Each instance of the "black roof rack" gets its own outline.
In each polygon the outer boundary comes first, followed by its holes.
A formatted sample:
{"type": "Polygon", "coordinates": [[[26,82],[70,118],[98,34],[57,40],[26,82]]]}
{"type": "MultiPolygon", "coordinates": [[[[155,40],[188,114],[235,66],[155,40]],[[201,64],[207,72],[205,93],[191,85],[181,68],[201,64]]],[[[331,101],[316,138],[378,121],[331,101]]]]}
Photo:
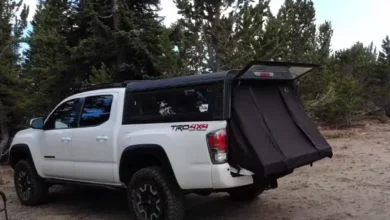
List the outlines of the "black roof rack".
{"type": "Polygon", "coordinates": [[[127,91],[133,91],[131,92],[142,91],[170,88],[183,86],[196,85],[221,81],[224,81],[228,72],[213,72],[215,73],[199,74],[195,75],[183,76],[168,78],[153,80],[145,80],[141,82],[135,82],[127,84],[127,91]]]}
{"type": "Polygon", "coordinates": [[[70,94],[71,95],[78,93],[96,90],[102,89],[117,88],[126,88],[130,91],[147,90],[158,89],[163,88],[174,87],[178,86],[196,84],[210,82],[220,81],[224,80],[227,72],[220,72],[216,73],[212,73],[206,74],[185,76],[169,78],[152,80],[129,80],[119,83],[110,83],[85,86],[79,88],[71,89],[70,94]]]}
{"type": "Polygon", "coordinates": [[[127,84],[128,83],[122,82],[124,83],[110,83],[100,84],[85,86],[79,88],[71,89],[71,94],[73,94],[90,91],[101,89],[118,88],[125,88],[127,84]]]}

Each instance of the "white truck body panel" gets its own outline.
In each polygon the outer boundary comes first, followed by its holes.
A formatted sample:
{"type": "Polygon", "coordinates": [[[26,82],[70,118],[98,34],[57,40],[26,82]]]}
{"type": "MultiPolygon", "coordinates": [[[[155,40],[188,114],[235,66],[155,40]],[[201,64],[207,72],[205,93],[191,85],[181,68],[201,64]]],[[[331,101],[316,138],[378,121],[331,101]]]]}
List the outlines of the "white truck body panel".
{"type": "Polygon", "coordinates": [[[223,121],[185,122],[169,123],[137,124],[122,125],[122,121],[125,93],[125,88],[118,89],[108,89],[86,92],[74,95],[61,102],[55,109],[63,103],[71,99],[99,95],[113,95],[113,100],[109,120],[100,125],[92,127],[51,130],[43,130],[29,129],[18,132],[15,137],[11,146],[18,144],[26,144],[30,149],[36,169],[41,177],[46,178],[116,186],[128,185],[120,181],[119,172],[120,159],[126,147],[143,144],[152,144],[161,146],[167,155],[179,185],[182,189],[223,189],[253,184],[253,179],[251,175],[236,177],[231,176],[231,168],[228,163],[214,165],[211,161],[206,139],[208,133],[215,130],[226,128],[227,122],[223,121]],[[182,131],[173,129],[171,125],[182,125],[184,124],[207,124],[207,130],[197,131],[182,131]],[[45,158],[45,156],[55,156],[55,158],[45,158]]]}

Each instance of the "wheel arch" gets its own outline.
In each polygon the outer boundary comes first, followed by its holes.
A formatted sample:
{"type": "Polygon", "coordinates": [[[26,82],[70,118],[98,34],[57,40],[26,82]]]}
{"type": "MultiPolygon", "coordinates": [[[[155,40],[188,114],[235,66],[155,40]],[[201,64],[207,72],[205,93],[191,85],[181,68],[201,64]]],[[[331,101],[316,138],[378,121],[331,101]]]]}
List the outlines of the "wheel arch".
{"type": "Polygon", "coordinates": [[[148,166],[152,166],[156,165],[160,166],[163,170],[165,174],[167,174],[174,183],[178,184],[177,180],[170,161],[168,156],[165,151],[160,145],[154,144],[141,144],[139,145],[133,145],[126,147],[122,153],[119,165],[119,177],[121,182],[127,186],[132,176],[140,169],[148,166]]]}
{"type": "Polygon", "coordinates": [[[30,159],[34,166],[35,167],[31,152],[29,146],[26,144],[15,144],[11,146],[9,161],[10,166],[13,168],[15,168],[15,166],[19,160],[23,160],[30,159]]]}

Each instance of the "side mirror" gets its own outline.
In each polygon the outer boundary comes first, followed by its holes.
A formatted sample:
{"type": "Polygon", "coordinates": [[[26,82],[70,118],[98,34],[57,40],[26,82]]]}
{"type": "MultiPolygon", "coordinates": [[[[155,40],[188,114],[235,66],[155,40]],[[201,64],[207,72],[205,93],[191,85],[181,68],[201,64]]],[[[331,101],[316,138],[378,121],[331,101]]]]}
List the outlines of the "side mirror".
{"type": "Polygon", "coordinates": [[[42,117],[38,117],[40,118],[35,118],[30,121],[30,127],[34,129],[43,129],[44,123],[44,118],[42,117]]]}

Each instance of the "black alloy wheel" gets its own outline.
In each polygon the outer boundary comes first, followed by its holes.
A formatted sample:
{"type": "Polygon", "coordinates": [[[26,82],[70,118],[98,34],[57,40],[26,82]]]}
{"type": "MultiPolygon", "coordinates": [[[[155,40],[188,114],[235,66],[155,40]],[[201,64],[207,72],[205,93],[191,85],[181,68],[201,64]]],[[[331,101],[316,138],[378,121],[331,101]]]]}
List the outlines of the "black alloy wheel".
{"type": "Polygon", "coordinates": [[[161,168],[156,166],[152,166],[139,169],[132,177],[128,186],[128,204],[134,216],[134,219],[141,220],[183,220],[185,215],[184,197],[182,192],[178,185],[173,181],[172,177],[163,172],[161,168]]]}
{"type": "Polygon", "coordinates": [[[32,189],[32,185],[30,179],[31,179],[27,172],[25,171],[20,171],[17,176],[15,186],[16,184],[16,189],[19,195],[22,199],[23,200],[28,200],[31,196],[32,189]]]}
{"type": "Polygon", "coordinates": [[[28,160],[19,160],[15,166],[14,171],[14,183],[17,194],[20,201],[23,205],[32,206],[38,205],[42,203],[46,200],[48,193],[48,186],[44,179],[39,176],[32,162],[28,160]]]}
{"type": "Polygon", "coordinates": [[[136,211],[140,213],[144,218],[146,220],[156,220],[160,219],[163,214],[162,199],[161,194],[158,190],[156,185],[154,183],[147,181],[143,181],[141,182],[140,182],[137,188],[133,190],[133,192],[136,196],[135,195],[136,203],[136,211]]]}

